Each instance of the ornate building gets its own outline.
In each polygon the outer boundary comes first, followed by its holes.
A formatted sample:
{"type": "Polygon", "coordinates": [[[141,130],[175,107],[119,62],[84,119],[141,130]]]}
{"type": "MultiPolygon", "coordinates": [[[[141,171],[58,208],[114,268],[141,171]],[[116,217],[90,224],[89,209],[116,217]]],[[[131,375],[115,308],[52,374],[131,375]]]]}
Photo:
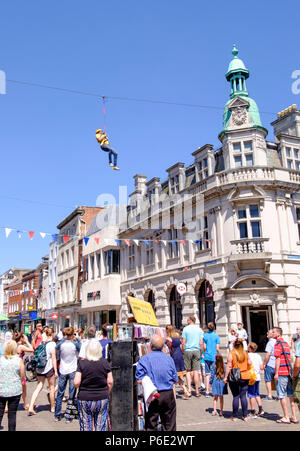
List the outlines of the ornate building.
{"type": "Polygon", "coordinates": [[[276,325],[282,327],[285,335],[290,337],[300,321],[300,285],[299,281],[300,251],[300,112],[295,105],[279,113],[277,119],[273,122],[275,142],[267,141],[268,130],[262,126],[258,106],[249,96],[246,84],[249,73],[234,46],[232,59],[225,77],[230,85],[230,98],[224,109],[222,130],[218,137],[222,145],[215,150],[209,143],[193,152],[194,162],[189,168],[180,162],[167,169],[168,178],[161,182],[159,178],[153,178],[147,182],[147,176],[135,175],[135,191],[131,193],[127,224],[122,226],[120,235],[121,249],[121,292],[122,304],[119,321],[126,321],[130,311],[127,298],[130,294],[153,303],[160,324],[173,324],[179,327],[184,326],[189,315],[195,315],[202,326],[214,320],[224,349],[227,345],[228,328],[242,320],[250,338],[259,345],[259,350],[263,350],[267,328],[276,325]],[[191,232],[188,225],[176,211],[175,200],[185,195],[190,197],[193,223],[197,224],[196,235],[190,240],[191,232]],[[164,223],[163,213],[166,209],[162,200],[162,195],[169,198],[168,211],[170,215],[169,225],[164,223]],[[203,213],[200,220],[194,212],[201,195],[203,203],[203,213]],[[188,289],[184,295],[179,295],[175,287],[183,281],[188,289]],[[142,201],[145,207],[142,212],[139,206],[142,201]]]}

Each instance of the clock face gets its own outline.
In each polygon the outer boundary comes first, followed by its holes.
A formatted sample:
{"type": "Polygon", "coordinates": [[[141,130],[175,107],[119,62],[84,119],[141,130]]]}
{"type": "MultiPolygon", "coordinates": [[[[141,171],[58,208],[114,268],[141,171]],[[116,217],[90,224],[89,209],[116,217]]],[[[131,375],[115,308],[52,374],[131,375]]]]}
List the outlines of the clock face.
{"type": "Polygon", "coordinates": [[[246,107],[238,107],[232,110],[232,120],[234,124],[235,125],[239,126],[245,124],[247,120],[247,112],[246,107]]]}

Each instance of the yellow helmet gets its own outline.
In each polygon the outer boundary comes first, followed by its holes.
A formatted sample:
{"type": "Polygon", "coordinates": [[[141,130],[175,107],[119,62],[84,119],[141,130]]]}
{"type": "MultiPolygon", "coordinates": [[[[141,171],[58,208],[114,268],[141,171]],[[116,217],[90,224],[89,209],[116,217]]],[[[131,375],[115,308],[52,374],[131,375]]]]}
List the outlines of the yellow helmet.
{"type": "Polygon", "coordinates": [[[97,134],[98,133],[103,133],[103,130],[101,129],[97,129],[95,133],[97,134]]]}

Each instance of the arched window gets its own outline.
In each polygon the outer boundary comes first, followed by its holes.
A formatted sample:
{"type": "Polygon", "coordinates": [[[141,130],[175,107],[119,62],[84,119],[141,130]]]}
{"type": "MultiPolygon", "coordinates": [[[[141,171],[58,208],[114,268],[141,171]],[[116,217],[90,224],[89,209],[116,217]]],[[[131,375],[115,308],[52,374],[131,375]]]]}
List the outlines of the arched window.
{"type": "Polygon", "coordinates": [[[146,292],[144,297],[145,301],[150,303],[152,306],[154,310],[155,313],[156,311],[155,301],[155,297],[153,291],[154,290],[147,290],[147,292],[146,292]]]}
{"type": "Polygon", "coordinates": [[[132,293],[129,293],[127,297],[127,301],[128,314],[132,315],[133,313],[131,306],[129,302],[129,298],[128,300],[129,297],[134,297],[136,296],[132,293]]]}
{"type": "Polygon", "coordinates": [[[173,326],[175,326],[175,328],[180,329],[182,325],[182,310],[181,297],[177,291],[175,286],[173,286],[171,290],[169,299],[170,307],[170,321],[173,326]]]}
{"type": "Polygon", "coordinates": [[[199,317],[200,323],[202,327],[210,322],[215,323],[215,314],[213,296],[213,292],[211,284],[206,280],[201,283],[198,294],[199,312],[199,317]]]}

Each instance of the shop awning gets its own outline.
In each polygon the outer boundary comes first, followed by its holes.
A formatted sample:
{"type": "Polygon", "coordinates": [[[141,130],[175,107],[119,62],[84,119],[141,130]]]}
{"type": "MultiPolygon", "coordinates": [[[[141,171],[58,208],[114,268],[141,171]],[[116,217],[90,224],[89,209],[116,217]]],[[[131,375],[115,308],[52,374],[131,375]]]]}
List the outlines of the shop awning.
{"type": "Polygon", "coordinates": [[[9,321],[10,317],[9,319],[7,316],[0,314],[0,321],[9,321]]]}

